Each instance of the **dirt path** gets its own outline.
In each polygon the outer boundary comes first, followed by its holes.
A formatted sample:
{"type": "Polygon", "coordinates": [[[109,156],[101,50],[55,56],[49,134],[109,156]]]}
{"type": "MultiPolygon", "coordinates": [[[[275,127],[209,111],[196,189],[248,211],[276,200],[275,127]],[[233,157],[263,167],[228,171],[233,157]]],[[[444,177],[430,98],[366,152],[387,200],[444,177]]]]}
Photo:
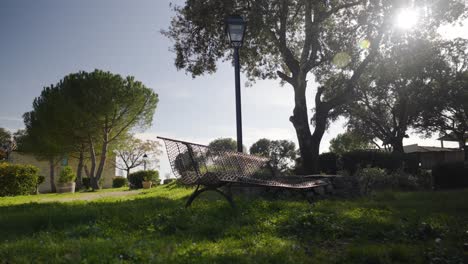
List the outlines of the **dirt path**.
{"type": "Polygon", "coordinates": [[[59,202],[80,201],[89,201],[110,197],[120,197],[132,195],[136,195],[142,192],[140,191],[142,190],[130,190],[132,191],[128,191],[106,192],[98,192],[80,193],[74,194],[77,196],[75,197],[69,197],[45,198],[40,200],[39,202],[59,202]]]}

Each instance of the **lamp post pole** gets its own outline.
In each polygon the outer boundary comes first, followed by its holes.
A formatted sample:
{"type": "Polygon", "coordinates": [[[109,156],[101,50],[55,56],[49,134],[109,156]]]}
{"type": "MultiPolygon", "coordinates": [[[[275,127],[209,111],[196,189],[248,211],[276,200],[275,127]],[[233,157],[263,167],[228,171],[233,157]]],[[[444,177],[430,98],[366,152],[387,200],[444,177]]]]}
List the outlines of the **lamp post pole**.
{"type": "Polygon", "coordinates": [[[237,151],[239,152],[243,152],[242,131],[242,124],[241,103],[241,99],[240,78],[240,73],[239,52],[239,47],[234,47],[235,73],[235,79],[236,101],[236,110],[237,132],[237,151]]]}
{"type": "Polygon", "coordinates": [[[243,152],[242,131],[241,99],[240,78],[239,50],[243,43],[244,35],[246,27],[246,23],[242,17],[238,15],[231,15],[226,20],[226,31],[228,39],[231,45],[234,49],[234,56],[235,78],[236,107],[236,113],[237,135],[237,152],[243,152]]]}

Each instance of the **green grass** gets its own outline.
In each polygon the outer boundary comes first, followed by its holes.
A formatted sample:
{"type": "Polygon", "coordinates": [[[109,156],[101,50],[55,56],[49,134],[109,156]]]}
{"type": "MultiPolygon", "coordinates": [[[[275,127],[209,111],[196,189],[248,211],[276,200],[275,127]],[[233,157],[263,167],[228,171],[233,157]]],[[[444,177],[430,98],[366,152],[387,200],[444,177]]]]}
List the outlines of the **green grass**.
{"type": "Polygon", "coordinates": [[[85,194],[50,194],[31,196],[0,198],[0,263],[413,263],[468,263],[468,252],[463,250],[463,244],[468,242],[468,190],[444,192],[411,192],[401,193],[383,192],[371,197],[349,200],[322,200],[312,206],[301,200],[244,199],[236,197],[237,209],[231,209],[228,204],[215,193],[206,193],[188,209],[184,209],[184,203],[191,190],[177,187],[172,184],[121,197],[109,197],[97,200],[64,202],[68,198],[85,194]]]}

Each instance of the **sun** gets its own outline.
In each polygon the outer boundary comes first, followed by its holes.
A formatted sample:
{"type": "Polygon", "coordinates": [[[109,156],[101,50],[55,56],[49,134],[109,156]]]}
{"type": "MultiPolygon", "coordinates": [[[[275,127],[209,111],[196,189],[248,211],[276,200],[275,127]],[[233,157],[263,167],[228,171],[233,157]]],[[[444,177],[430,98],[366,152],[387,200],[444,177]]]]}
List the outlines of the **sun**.
{"type": "Polygon", "coordinates": [[[395,23],[397,27],[407,30],[412,28],[415,27],[418,22],[419,18],[419,13],[417,10],[413,9],[403,9],[397,14],[395,23]]]}

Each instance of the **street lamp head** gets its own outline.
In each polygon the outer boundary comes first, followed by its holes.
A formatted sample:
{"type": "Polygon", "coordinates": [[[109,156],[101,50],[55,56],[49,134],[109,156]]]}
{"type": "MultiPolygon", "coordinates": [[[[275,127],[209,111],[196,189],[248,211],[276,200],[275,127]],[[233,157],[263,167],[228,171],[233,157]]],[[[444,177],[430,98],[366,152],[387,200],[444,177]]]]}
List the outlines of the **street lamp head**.
{"type": "Polygon", "coordinates": [[[233,47],[241,47],[243,42],[245,30],[246,28],[246,23],[242,17],[238,15],[231,15],[233,16],[229,16],[226,20],[226,31],[228,39],[230,43],[233,47]]]}

